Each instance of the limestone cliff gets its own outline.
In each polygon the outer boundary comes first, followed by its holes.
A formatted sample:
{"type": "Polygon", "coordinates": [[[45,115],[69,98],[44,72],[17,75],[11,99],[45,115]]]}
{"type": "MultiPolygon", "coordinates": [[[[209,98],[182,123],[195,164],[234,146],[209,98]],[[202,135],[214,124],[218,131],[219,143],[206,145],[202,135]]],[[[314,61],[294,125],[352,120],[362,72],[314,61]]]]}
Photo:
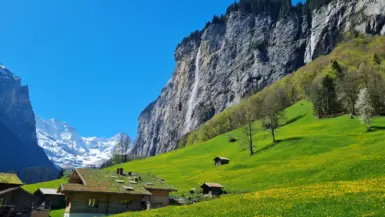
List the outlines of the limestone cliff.
{"type": "Polygon", "coordinates": [[[58,170],[48,158],[43,151],[38,145],[37,142],[35,122],[35,118],[29,98],[29,93],[28,86],[22,86],[20,77],[14,76],[5,66],[0,65],[0,149],[0,172],[18,172],[23,181],[27,183],[42,181],[55,178],[58,170]]]}
{"type": "Polygon", "coordinates": [[[242,98],[276,81],[285,75],[294,71],[308,62],[321,55],[329,53],[341,39],[345,32],[355,31],[367,34],[385,34],[385,2],[381,0],[336,0],[311,11],[304,5],[293,7],[282,15],[282,11],[275,0],[273,5],[266,5],[267,10],[262,10],[258,13],[246,11],[236,7],[228,11],[224,17],[214,20],[201,31],[196,32],[179,44],[175,52],[176,68],[170,80],[161,92],[160,96],[142,112],[139,118],[138,132],[133,151],[136,155],[151,156],[176,149],[177,142],[183,135],[195,129],[218,113],[230,106],[239,103],[242,98]]]}

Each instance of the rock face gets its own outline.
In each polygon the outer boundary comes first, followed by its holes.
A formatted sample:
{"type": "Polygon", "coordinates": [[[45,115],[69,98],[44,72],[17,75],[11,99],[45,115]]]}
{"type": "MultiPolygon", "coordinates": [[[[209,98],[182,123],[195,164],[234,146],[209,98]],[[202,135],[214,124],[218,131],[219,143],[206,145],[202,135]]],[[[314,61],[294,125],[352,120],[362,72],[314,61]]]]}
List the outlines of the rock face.
{"type": "MultiPolygon", "coordinates": [[[[36,117],[36,129],[39,147],[42,147],[49,159],[62,168],[98,167],[106,161],[111,159],[113,152],[118,148],[117,145],[122,137],[129,138],[125,133],[118,134],[110,138],[82,137],[75,128],[64,122],[54,119],[45,120],[37,116],[36,117]]],[[[131,150],[131,146],[127,148],[131,150]]]]}
{"type": "Polygon", "coordinates": [[[176,149],[178,140],[187,133],[195,129],[218,113],[230,106],[239,103],[241,99],[253,92],[266,86],[278,80],[319,56],[330,52],[342,38],[344,33],[354,31],[369,34],[385,34],[385,2],[381,0],[336,0],[313,11],[304,6],[293,7],[291,12],[281,18],[264,13],[249,13],[239,10],[228,11],[223,20],[210,23],[201,32],[196,32],[179,44],[175,52],[176,68],[170,80],[161,92],[160,96],[141,113],[139,120],[138,134],[132,153],[142,156],[151,156],[176,149]]]}
{"type": "Polygon", "coordinates": [[[51,178],[56,178],[55,176],[59,171],[47,157],[37,143],[35,123],[35,118],[29,98],[28,86],[21,86],[21,79],[15,76],[7,69],[4,66],[0,65],[0,145],[1,149],[0,154],[0,172],[18,172],[24,182],[33,182],[42,181],[51,178]],[[51,173],[44,176],[33,175],[38,170],[35,168],[43,168],[51,173]],[[24,175],[28,173],[28,178],[24,175]]]}

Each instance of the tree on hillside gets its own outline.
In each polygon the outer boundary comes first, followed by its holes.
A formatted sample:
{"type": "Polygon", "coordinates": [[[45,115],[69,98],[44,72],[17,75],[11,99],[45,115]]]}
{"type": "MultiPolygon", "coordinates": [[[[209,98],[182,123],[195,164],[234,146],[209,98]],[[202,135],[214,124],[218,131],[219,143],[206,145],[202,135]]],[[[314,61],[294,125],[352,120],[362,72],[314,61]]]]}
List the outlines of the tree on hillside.
{"type": "Polygon", "coordinates": [[[344,74],[342,78],[339,81],[337,85],[338,95],[338,99],[341,101],[342,105],[345,109],[347,111],[351,113],[351,117],[356,114],[355,109],[355,103],[357,100],[358,95],[359,91],[359,77],[357,71],[351,71],[349,72],[344,74]]]}
{"type": "Polygon", "coordinates": [[[283,88],[279,88],[275,91],[272,91],[268,93],[263,102],[263,105],[261,113],[262,119],[262,123],[265,129],[270,129],[271,133],[274,145],[277,142],[275,138],[275,131],[279,126],[279,119],[282,115],[282,112],[285,107],[288,106],[288,101],[285,89],[283,88]]]}
{"type": "Polygon", "coordinates": [[[330,75],[325,75],[325,76],[314,80],[310,86],[310,93],[309,97],[314,106],[314,111],[317,115],[320,119],[321,118],[325,115],[330,115],[336,113],[339,109],[339,105],[337,101],[336,86],[334,78],[330,75]]]}
{"type": "Polygon", "coordinates": [[[383,76],[379,73],[377,72],[380,70],[378,65],[372,66],[368,65],[365,63],[361,63],[359,67],[359,76],[360,80],[368,90],[372,104],[373,109],[374,109],[373,113],[379,115],[379,114],[383,114],[385,111],[385,80],[383,76]]]}
{"type": "Polygon", "coordinates": [[[129,149],[131,142],[131,138],[127,135],[123,133],[121,133],[119,143],[121,161],[120,162],[122,163],[127,162],[127,157],[129,149]]]}
{"type": "Polygon", "coordinates": [[[369,131],[371,130],[370,119],[374,109],[373,109],[369,93],[367,88],[363,88],[365,89],[361,89],[359,95],[358,93],[358,97],[355,107],[360,117],[361,122],[367,125],[367,131],[369,131]]]}
{"type": "Polygon", "coordinates": [[[254,150],[254,146],[253,135],[255,131],[255,130],[253,127],[253,123],[257,118],[256,113],[252,110],[254,110],[252,106],[250,105],[248,105],[245,109],[244,117],[247,122],[247,123],[243,128],[244,139],[241,143],[241,145],[247,146],[250,152],[250,155],[254,155],[255,154],[254,150]]]}
{"type": "Polygon", "coordinates": [[[373,69],[369,71],[368,78],[367,87],[371,102],[372,102],[372,106],[374,110],[374,113],[378,115],[384,113],[385,107],[385,81],[383,77],[373,69]]]}

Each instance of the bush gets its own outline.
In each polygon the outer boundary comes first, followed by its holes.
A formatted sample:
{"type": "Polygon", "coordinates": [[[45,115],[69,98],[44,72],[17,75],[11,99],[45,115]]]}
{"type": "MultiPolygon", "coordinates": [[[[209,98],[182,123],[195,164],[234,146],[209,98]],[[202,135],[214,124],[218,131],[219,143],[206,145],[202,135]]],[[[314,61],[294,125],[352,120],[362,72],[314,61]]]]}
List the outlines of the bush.
{"type": "Polygon", "coordinates": [[[234,143],[238,140],[233,136],[231,134],[228,138],[228,142],[233,143],[234,143]]]}

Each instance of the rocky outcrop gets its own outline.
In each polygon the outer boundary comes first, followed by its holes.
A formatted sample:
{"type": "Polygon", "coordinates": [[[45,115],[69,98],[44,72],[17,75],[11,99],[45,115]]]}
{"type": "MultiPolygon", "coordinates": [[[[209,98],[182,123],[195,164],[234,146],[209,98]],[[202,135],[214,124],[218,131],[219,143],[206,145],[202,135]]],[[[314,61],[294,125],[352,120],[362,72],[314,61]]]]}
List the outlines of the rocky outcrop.
{"type": "Polygon", "coordinates": [[[29,98],[29,93],[28,86],[22,86],[20,77],[15,76],[7,69],[0,64],[0,145],[1,149],[0,154],[0,172],[18,172],[23,181],[29,183],[55,178],[58,170],[48,158],[40,147],[38,146],[37,141],[35,123],[35,118],[29,98]],[[45,172],[50,172],[40,176],[36,170],[42,171],[43,167],[45,172]],[[28,179],[26,176],[28,173],[28,179]]]}
{"type": "Polygon", "coordinates": [[[357,31],[368,34],[385,34],[384,24],[385,18],[385,3],[381,0],[336,0],[313,11],[309,11],[305,6],[294,7],[284,16],[275,16],[270,13],[250,13],[240,10],[229,10],[223,19],[209,24],[201,32],[196,32],[179,44],[175,52],[176,68],[170,80],[162,91],[158,99],[146,108],[139,117],[139,124],[137,137],[133,151],[136,155],[151,156],[177,149],[177,141],[186,134],[228,107],[235,104],[239,103],[242,98],[274,82],[297,69],[318,56],[329,53],[341,39],[345,32],[357,31]]]}

